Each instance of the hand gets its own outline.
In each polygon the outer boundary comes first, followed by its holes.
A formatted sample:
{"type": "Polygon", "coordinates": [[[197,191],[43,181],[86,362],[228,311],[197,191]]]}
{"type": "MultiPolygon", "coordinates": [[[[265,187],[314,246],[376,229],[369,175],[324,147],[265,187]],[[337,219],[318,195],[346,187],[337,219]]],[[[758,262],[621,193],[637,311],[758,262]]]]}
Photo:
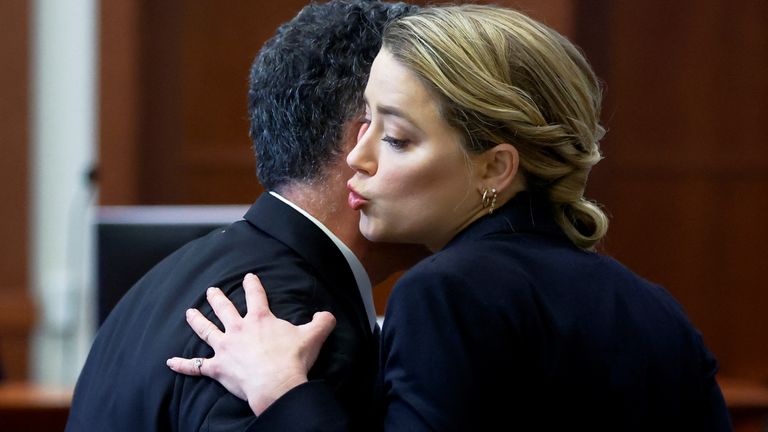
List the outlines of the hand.
{"type": "Polygon", "coordinates": [[[167,365],[174,371],[187,375],[203,375],[215,379],[236,396],[247,401],[256,415],[260,415],[272,403],[291,389],[307,381],[307,373],[317,358],[322,344],[335,326],[335,319],[330,312],[317,312],[310,323],[297,326],[274,316],[269,308],[266,294],[258,278],[250,272],[243,281],[247,310],[245,317],[241,317],[235,307],[219,288],[208,288],[207,299],[214,312],[224,325],[225,331],[221,331],[196,309],[188,309],[186,314],[187,322],[197,335],[214,349],[216,355],[209,359],[191,359],[175,357],[167,360],[167,365]]]}

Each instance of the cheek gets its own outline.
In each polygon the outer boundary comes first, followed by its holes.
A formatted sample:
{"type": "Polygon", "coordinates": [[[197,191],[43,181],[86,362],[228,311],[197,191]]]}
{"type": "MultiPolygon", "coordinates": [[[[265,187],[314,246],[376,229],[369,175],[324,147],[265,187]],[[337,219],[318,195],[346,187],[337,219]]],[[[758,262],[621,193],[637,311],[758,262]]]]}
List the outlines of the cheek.
{"type": "Polygon", "coordinates": [[[398,225],[409,226],[421,223],[433,212],[435,205],[442,208],[446,199],[444,195],[456,193],[456,172],[448,170],[445,166],[436,163],[427,165],[411,166],[401,166],[397,169],[391,170],[381,177],[381,184],[385,187],[388,206],[387,212],[390,219],[396,219],[398,225]]]}
{"type": "MultiPolygon", "coordinates": [[[[435,161],[427,167],[411,175],[407,175],[398,183],[401,189],[399,193],[408,204],[409,214],[414,215],[413,224],[437,227],[456,218],[463,218],[466,209],[472,199],[470,181],[465,165],[450,159],[445,160],[435,161]]],[[[396,180],[392,178],[391,182],[395,184],[396,180]]]]}
{"type": "Polygon", "coordinates": [[[423,152],[405,157],[389,157],[385,152],[379,163],[379,182],[387,191],[390,198],[395,198],[407,202],[419,202],[428,203],[433,199],[443,195],[457,192],[456,188],[462,181],[466,181],[466,169],[463,158],[459,158],[453,154],[442,154],[438,152],[424,150],[423,152]]]}

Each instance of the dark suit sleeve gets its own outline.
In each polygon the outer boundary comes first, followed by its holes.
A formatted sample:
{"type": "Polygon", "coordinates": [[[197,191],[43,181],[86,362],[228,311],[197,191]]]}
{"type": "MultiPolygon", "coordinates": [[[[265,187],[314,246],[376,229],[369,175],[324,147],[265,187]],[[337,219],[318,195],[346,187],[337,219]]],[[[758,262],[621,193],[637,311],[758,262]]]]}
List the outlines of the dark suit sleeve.
{"type": "Polygon", "coordinates": [[[322,379],[305,383],[291,390],[272,405],[251,425],[247,432],[268,431],[299,432],[339,432],[348,430],[347,415],[335,398],[334,393],[322,379]]]}

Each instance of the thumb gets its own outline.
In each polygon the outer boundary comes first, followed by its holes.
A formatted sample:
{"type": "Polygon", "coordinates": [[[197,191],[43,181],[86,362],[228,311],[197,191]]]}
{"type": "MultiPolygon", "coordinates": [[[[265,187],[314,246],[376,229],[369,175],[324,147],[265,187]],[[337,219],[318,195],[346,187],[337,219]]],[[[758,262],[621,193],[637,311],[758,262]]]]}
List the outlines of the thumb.
{"type": "Polygon", "coordinates": [[[301,326],[305,334],[305,340],[303,352],[307,370],[309,370],[316,360],[324,342],[330,334],[336,324],[335,317],[329,312],[318,312],[313,315],[312,321],[301,326]]]}
{"type": "Polygon", "coordinates": [[[313,343],[322,344],[327,338],[335,327],[336,323],[335,317],[329,312],[324,311],[320,312],[316,312],[313,316],[312,321],[306,324],[306,328],[308,337],[313,343]]]}

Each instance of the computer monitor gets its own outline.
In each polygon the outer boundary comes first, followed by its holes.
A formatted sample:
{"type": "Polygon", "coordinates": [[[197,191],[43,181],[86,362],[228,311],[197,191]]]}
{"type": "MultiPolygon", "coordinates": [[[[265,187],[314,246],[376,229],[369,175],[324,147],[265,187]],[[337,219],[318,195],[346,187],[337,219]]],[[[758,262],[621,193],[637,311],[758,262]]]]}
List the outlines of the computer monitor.
{"type": "Polygon", "coordinates": [[[112,309],[130,287],[155,265],[171,253],[190,241],[205,235],[211,231],[243,218],[249,206],[233,205],[218,206],[206,205],[197,206],[102,206],[98,208],[96,221],[97,227],[97,300],[98,326],[102,324],[112,309]]]}

